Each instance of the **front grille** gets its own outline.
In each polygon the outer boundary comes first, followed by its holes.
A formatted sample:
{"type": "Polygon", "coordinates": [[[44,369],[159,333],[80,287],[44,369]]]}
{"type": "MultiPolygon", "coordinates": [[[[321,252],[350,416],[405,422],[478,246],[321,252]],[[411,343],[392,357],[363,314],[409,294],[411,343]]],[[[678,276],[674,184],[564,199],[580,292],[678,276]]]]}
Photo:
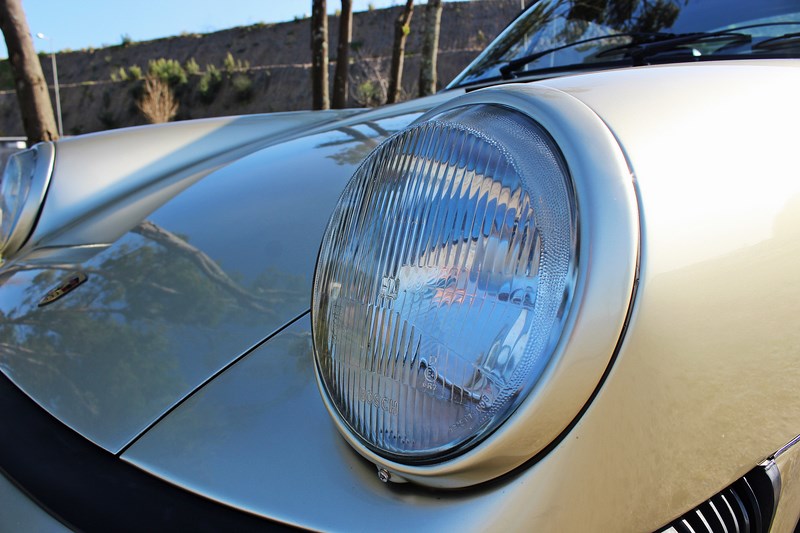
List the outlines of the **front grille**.
{"type": "Polygon", "coordinates": [[[698,533],[757,533],[769,531],[780,490],[780,478],[777,466],[772,460],[755,468],[731,485],[663,528],[659,532],[698,533]]]}

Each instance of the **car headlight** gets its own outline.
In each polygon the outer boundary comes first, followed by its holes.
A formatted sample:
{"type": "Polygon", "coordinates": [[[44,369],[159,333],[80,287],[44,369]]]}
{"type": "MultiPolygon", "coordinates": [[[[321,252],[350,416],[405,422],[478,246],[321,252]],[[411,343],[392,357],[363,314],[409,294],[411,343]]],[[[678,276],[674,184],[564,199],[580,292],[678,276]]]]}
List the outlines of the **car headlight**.
{"type": "Polygon", "coordinates": [[[546,132],[527,116],[499,107],[482,105],[452,109],[400,133],[370,155],[347,186],[334,214],[322,246],[314,294],[316,343],[323,382],[344,421],[371,447],[397,459],[412,462],[440,460],[478,442],[506,419],[543,373],[569,308],[577,258],[574,202],[563,159],[546,132]]]}
{"type": "Polygon", "coordinates": [[[34,226],[42,204],[52,171],[54,151],[53,144],[44,143],[11,155],[6,164],[0,183],[0,255],[7,256],[17,251],[25,242],[34,226]]]}
{"type": "MultiPolygon", "coordinates": [[[[553,387],[546,375],[565,358],[564,352],[580,314],[574,307],[585,303],[587,264],[593,257],[582,239],[596,230],[585,230],[581,195],[576,193],[569,163],[552,134],[530,113],[488,98],[472,97],[468,105],[453,104],[431,114],[384,142],[364,161],[346,187],[331,218],[320,249],[312,299],[312,326],[318,377],[324,397],[342,431],[361,452],[401,477],[428,476],[447,471],[464,458],[505,438],[495,436],[532,396],[553,387]]],[[[591,388],[566,393],[586,402],[611,357],[630,299],[636,248],[630,189],[626,201],[627,262],[625,300],[614,322],[613,343],[605,342],[603,362],[595,368],[591,388]]],[[[528,443],[527,457],[509,460],[518,465],[544,446],[528,443]]],[[[626,167],[615,144],[615,173],[626,167]]],[[[559,414],[553,428],[563,429],[570,422],[559,414]]],[[[459,480],[431,484],[459,486],[475,482],[459,480]]],[[[631,179],[625,168],[621,179],[631,179]]]]}

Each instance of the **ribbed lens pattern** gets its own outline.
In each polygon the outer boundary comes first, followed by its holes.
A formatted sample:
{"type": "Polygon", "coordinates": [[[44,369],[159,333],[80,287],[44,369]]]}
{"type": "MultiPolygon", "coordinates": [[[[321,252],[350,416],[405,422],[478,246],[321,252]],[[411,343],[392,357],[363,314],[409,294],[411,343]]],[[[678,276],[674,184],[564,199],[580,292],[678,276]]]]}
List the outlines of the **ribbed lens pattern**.
{"type": "Polygon", "coordinates": [[[570,190],[562,161],[552,142],[536,123],[517,113],[497,106],[472,106],[447,112],[392,137],[368,157],[347,186],[332,217],[321,247],[312,303],[315,348],[323,386],[344,421],[368,446],[394,459],[409,462],[443,459],[481,439],[507,418],[539,378],[558,339],[571,292],[575,260],[575,223],[570,190]]]}

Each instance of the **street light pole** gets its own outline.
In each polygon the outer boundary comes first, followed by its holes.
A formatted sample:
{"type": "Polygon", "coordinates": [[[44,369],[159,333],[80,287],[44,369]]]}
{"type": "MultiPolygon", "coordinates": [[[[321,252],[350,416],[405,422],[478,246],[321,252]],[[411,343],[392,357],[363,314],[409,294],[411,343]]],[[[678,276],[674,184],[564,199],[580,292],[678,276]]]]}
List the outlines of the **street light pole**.
{"type": "Polygon", "coordinates": [[[42,33],[37,33],[37,37],[43,40],[49,41],[51,53],[52,71],[53,71],[54,85],[56,104],[56,110],[58,130],[59,136],[63,136],[63,130],[61,106],[60,97],[56,58],[54,50],[53,40],[42,33]]]}

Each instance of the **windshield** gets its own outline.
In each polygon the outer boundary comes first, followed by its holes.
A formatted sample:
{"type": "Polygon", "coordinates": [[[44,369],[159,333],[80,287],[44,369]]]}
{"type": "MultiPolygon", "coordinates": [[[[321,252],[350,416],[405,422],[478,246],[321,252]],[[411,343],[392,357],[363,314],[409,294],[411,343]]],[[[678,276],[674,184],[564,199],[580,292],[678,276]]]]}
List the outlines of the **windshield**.
{"type": "Polygon", "coordinates": [[[498,38],[450,84],[448,88],[484,83],[502,79],[546,77],[576,71],[681,61],[700,61],[720,59],[774,57],[800,57],[800,0],[541,0],[530,7],[500,34],[498,38]]]}

